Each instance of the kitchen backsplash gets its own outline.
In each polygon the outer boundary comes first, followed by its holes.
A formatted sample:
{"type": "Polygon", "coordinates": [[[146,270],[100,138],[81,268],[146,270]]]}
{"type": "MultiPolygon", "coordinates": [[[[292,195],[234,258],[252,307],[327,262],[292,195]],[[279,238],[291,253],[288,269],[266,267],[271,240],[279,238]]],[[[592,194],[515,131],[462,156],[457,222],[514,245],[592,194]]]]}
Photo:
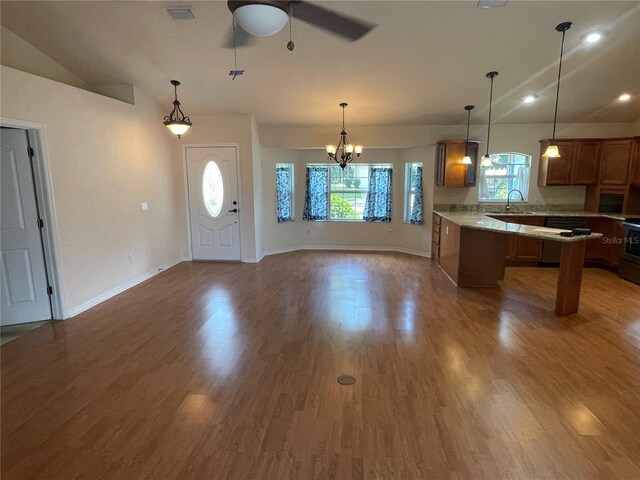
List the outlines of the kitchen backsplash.
{"type": "MultiPolygon", "coordinates": [[[[433,208],[435,211],[450,212],[474,212],[501,213],[506,212],[506,204],[434,204],[433,208]]],[[[584,204],[570,205],[528,204],[513,204],[509,213],[528,212],[578,212],[584,210],[584,204]]]]}

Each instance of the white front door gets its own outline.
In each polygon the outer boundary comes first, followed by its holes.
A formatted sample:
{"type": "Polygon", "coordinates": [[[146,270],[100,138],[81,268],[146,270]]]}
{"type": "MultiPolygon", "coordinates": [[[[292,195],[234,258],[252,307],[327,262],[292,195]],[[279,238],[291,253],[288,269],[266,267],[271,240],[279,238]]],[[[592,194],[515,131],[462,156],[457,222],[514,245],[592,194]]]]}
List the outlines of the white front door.
{"type": "Polygon", "coordinates": [[[186,152],[188,190],[191,230],[191,243],[193,260],[240,260],[241,256],[240,246],[239,207],[237,175],[237,147],[187,147],[186,152]]]}
{"type": "Polygon", "coordinates": [[[47,290],[48,285],[41,237],[38,224],[38,212],[31,159],[28,153],[28,146],[27,134],[25,130],[1,128],[1,147],[0,190],[1,201],[0,216],[1,270],[0,285],[0,325],[7,325],[52,319],[50,302],[47,290]]]}

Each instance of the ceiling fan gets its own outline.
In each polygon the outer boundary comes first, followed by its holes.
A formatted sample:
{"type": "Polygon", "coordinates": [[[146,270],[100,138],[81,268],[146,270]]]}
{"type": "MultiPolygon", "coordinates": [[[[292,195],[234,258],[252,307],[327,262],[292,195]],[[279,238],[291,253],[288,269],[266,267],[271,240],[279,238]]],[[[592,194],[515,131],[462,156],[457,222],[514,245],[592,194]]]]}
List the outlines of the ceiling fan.
{"type": "MultiPolygon", "coordinates": [[[[243,47],[251,45],[255,42],[255,37],[264,37],[273,35],[280,31],[287,23],[290,16],[319,28],[350,42],[358,40],[375,28],[375,24],[351,17],[334,11],[321,6],[317,3],[301,0],[228,0],[227,4],[241,30],[235,35],[235,47],[243,47]]],[[[230,31],[222,45],[226,48],[234,48],[234,38],[233,31],[230,31]]]]}

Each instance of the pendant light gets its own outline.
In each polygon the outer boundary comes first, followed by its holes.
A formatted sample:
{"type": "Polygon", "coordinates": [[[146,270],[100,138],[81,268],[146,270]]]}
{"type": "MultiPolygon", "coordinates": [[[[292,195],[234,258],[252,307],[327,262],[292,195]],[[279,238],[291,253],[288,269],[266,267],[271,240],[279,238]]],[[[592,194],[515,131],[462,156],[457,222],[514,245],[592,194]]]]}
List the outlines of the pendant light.
{"type": "Polygon", "coordinates": [[[355,145],[348,143],[347,134],[345,128],[345,108],[349,105],[343,102],[341,104],[343,120],[341,132],[339,136],[340,139],[337,145],[326,145],[325,147],[329,158],[339,164],[340,167],[344,170],[348,163],[351,163],[355,157],[360,157],[363,150],[363,145],[355,145]]]}
{"type": "Polygon", "coordinates": [[[493,87],[494,79],[498,74],[497,70],[486,73],[486,77],[490,79],[490,97],[489,110],[488,123],[487,142],[486,153],[483,157],[481,163],[481,167],[493,167],[493,163],[489,154],[490,136],[492,105],[493,87]]]}
{"type": "Polygon", "coordinates": [[[559,158],[560,154],[555,140],[557,120],[558,105],[559,97],[561,73],[562,66],[564,42],[566,31],[572,26],[572,22],[564,22],[559,24],[555,27],[555,31],[562,32],[562,37],[560,55],[558,74],[554,118],[552,139],[544,154],[544,156],[551,158],[559,158]]]}
{"type": "Polygon", "coordinates": [[[168,116],[165,116],[163,123],[171,132],[180,138],[192,125],[189,117],[184,115],[180,107],[180,103],[177,98],[177,88],[180,84],[180,82],[176,80],[171,80],[171,83],[174,87],[175,98],[173,102],[173,109],[168,116]]]}
{"type": "Polygon", "coordinates": [[[468,105],[463,108],[468,112],[467,127],[466,139],[465,148],[465,154],[462,160],[462,163],[466,165],[471,165],[472,161],[470,157],[468,152],[469,144],[469,135],[470,119],[470,115],[471,111],[475,108],[473,105],[468,105]]]}

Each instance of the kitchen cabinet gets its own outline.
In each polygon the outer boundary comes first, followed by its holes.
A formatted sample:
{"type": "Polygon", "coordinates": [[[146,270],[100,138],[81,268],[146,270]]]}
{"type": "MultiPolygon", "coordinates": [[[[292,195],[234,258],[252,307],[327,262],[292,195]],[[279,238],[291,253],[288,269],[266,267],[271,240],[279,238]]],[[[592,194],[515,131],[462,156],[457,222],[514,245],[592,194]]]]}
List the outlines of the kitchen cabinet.
{"type": "Polygon", "coordinates": [[[632,156],[630,171],[629,179],[629,183],[632,185],[640,186],[640,139],[637,138],[633,140],[632,151],[631,158],[632,156]]]}
{"type": "Polygon", "coordinates": [[[607,140],[602,142],[600,160],[600,172],[599,185],[626,185],[629,175],[629,169],[631,157],[632,139],[623,139],[621,140],[607,140]]]}
{"type": "Polygon", "coordinates": [[[563,140],[556,141],[561,157],[555,158],[544,157],[544,153],[551,142],[548,140],[541,140],[540,163],[538,182],[539,186],[566,185],[571,185],[572,171],[574,163],[574,159],[576,152],[576,141],[572,140],[565,141],[563,140]]]}
{"type": "Polygon", "coordinates": [[[600,152],[601,142],[597,141],[578,141],[576,144],[576,153],[571,170],[571,185],[594,185],[598,183],[598,178],[600,162],[600,152]]]}
{"type": "Polygon", "coordinates": [[[617,267],[624,247],[624,235],[622,221],[603,217],[589,217],[587,220],[587,225],[593,232],[602,233],[603,237],[599,239],[591,240],[587,242],[585,261],[591,263],[596,263],[603,266],[613,268],[617,267]]]}
{"type": "Polygon", "coordinates": [[[440,236],[441,220],[441,216],[434,213],[433,216],[432,242],[431,258],[438,262],[440,257],[440,236]]]}
{"type": "Polygon", "coordinates": [[[472,165],[465,165],[462,162],[467,146],[466,140],[443,140],[437,142],[436,155],[436,185],[441,187],[450,188],[462,188],[476,186],[477,174],[479,145],[479,141],[469,141],[468,148],[468,153],[472,161],[472,165]]]}
{"type": "MultiPolygon", "coordinates": [[[[541,262],[543,241],[538,239],[520,236],[509,236],[507,240],[506,260],[511,263],[526,262],[541,262]]],[[[523,225],[538,226],[544,226],[545,221],[543,217],[535,217],[524,215],[522,216],[512,215],[495,216],[502,221],[510,223],[514,223],[523,225]]]]}
{"type": "Polygon", "coordinates": [[[600,166],[600,159],[601,141],[592,139],[574,139],[570,140],[560,140],[556,141],[561,156],[557,158],[548,158],[543,155],[551,140],[541,140],[540,164],[538,182],[539,186],[584,185],[594,185],[598,183],[598,177],[600,166]]]}

